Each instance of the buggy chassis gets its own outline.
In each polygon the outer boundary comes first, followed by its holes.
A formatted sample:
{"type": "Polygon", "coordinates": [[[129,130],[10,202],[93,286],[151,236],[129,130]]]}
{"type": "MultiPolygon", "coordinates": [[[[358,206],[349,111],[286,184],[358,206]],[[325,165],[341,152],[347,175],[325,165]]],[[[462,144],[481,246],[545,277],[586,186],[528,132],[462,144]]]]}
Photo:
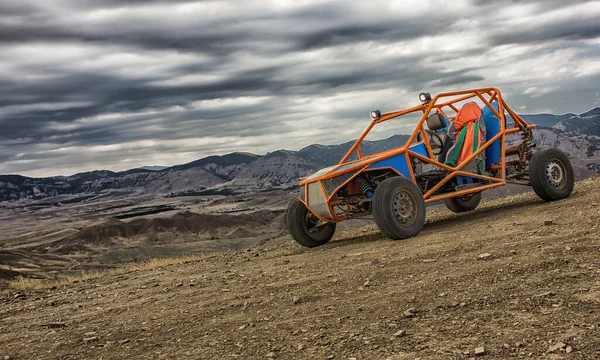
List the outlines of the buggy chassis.
{"type": "MultiPolygon", "coordinates": [[[[417,222],[425,224],[425,204],[443,200],[452,211],[472,210],[467,204],[473,197],[477,199],[475,206],[479,203],[480,192],[510,183],[534,186],[534,190],[542,197],[530,178],[529,164],[533,155],[533,130],[535,126],[526,122],[510,108],[496,87],[469,90],[440,93],[432,98],[424,92],[421,104],[410,108],[381,114],[378,110],[371,112],[372,121],[337,165],[323,169],[300,181],[300,196],[294,200],[288,209],[288,228],[298,242],[306,246],[317,246],[328,241],[333,234],[336,222],[373,213],[376,223],[383,233],[392,238],[403,238],[415,235],[422,227],[417,224],[418,231],[386,231],[386,227],[410,226],[404,223],[403,211],[409,211],[415,217],[423,217],[417,222]],[[436,139],[431,129],[424,128],[429,116],[436,113],[451,121],[459,111],[461,104],[471,99],[480,101],[495,116],[496,128],[484,138],[479,148],[463,161],[452,167],[435,156],[436,139]],[[365,156],[360,145],[375,125],[410,114],[421,112],[421,118],[404,146],[365,156]],[[465,167],[480,154],[489,155],[485,171],[479,173],[466,171],[465,167]],[[385,194],[378,188],[390,178],[396,178],[390,188],[412,188],[403,195],[390,190],[385,194]],[[521,141],[510,146],[507,145],[507,136],[518,133],[522,135],[521,141]],[[378,200],[378,191],[383,196],[393,196],[391,200],[378,200]],[[507,116],[513,120],[514,125],[507,129],[507,116]],[[389,217],[381,212],[397,214],[386,220],[377,217],[389,217]],[[429,171],[419,171],[424,166],[434,169],[429,171]],[[385,224],[395,220],[400,220],[399,224],[385,224]],[[378,207],[377,201],[389,203],[378,207]],[[448,205],[458,202],[458,209],[448,205]]],[[[564,176],[559,185],[570,193],[573,181],[572,168],[567,158],[563,155],[553,161],[563,167],[558,169],[564,176]]],[[[552,175],[549,160],[538,172],[552,175]]],[[[552,193],[548,200],[566,197],[552,193]]],[[[545,189],[549,184],[542,184],[545,189]]]]}

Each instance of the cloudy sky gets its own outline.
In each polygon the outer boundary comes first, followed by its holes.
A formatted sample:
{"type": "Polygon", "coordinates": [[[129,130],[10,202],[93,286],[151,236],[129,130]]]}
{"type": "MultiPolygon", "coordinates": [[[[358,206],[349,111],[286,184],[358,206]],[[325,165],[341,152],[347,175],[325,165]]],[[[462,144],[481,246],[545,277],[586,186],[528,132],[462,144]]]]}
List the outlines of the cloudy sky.
{"type": "MultiPolygon", "coordinates": [[[[350,1],[276,0],[204,1],[72,0],[0,0],[0,174],[17,173],[33,176],[67,174],[94,169],[121,170],[146,165],[174,165],[210,155],[238,151],[263,153],[280,148],[297,150],[312,143],[339,143],[356,137],[367,124],[369,110],[378,108],[385,112],[416,104],[417,93],[491,86],[499,87],[513,108],[522,113],[581,113],[600,104],[600,1],[547,0],[533,1],[442,0],[350,1]]],[[[381,137],[411,130],[410,121],[374,134],[381,137]]]]}

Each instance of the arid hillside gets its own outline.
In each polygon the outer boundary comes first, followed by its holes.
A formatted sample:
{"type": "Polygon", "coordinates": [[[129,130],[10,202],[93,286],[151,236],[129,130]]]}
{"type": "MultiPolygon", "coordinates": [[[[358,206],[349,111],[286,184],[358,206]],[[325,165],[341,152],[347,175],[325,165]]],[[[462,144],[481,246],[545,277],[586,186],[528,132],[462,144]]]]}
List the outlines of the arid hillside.
{"type": "Polygon", "coordinates": [[[551,203],[543,202],[532,193],[485,202],[476,212],[458,215],[439,209],[429,210],[427,226],[417,237],[402,241],[387,240],[372,225],[339,233],[333,241],[321,248],[305,249],[290,241],[283,244],[201,256],[175,265],[161,266],[160,262],[138,267],[130,267],[98,277],[45,289],[10,291],[0,297],[0,358],[21,359],[443,359],[489,358],[592,359],[600,357],[600,178],[578,182],[571,198],[551,203]]]}

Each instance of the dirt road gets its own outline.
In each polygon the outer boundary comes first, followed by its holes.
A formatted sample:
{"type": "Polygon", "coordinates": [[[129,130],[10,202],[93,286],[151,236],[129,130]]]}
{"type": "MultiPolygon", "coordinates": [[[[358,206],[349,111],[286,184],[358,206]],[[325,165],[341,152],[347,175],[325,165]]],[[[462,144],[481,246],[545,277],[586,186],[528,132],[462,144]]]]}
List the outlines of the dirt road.
{"type": "Polygon", "coordinates": [[[339,234],[329,245],[314,249],[304,249],[292,242],[240,252],[209,255],[185,264],[107,276],[54,289],[6,295],[0,299],[0,358],[21,359],[328,359],[467,359],[484,349],[481,358],[589,359],[600,358],[600,179],[577,183],[575,193],[565,200],[547,204],[531,194],[486,202],[475,212],[458,216],[445,210],[430,210],[424,231],[418,237],[396,242],[382,237],[373,226],[339,234]]]}

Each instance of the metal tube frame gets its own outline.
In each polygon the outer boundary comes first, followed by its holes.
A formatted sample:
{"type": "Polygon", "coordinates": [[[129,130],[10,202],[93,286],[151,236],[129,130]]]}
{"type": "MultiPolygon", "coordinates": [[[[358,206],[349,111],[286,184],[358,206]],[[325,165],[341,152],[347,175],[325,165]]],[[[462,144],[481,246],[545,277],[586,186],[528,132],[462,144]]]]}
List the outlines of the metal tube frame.
{"type": "MultiPolygon", "coordinates": [[[[378,118],[371,121],[367,127],[338,164],[327,173],[319,177],[300,181],[300,185],[305,185],[318,181],[324,194],[325,190],[321,181],[330,179],[349,172],[358,171],[355,175],[338,187],[327,199],[332,219],[319,218],[324,221],[339,221],[345,218],[336,215],[332,208],[334,204],[333,198],[336,192],[355,178],[358,174],[372,169],[367,170],[368,166],[379,161],[402,154],[406,156],[410,177],[414,183],[416,179],[411,166],[411,159],[415,158],[421,161],[438,167],[449,172],[446,176],[433,187],[425,192],[423,196],[426,203],[473,194],[487,189],[505,185],[506,181],[505,166],[506,136],[519,132],[530,132],[536,125],[530,125],[515,113],[508,105],[497,88],[490,87],[468,90],[440,93],[427,102],[408,109],[385,113],[378,118]],[[500,121],[500,132],[485,143],[465,160],[453,167],[438,162],[433,153],[425,132],[424,124],[431,111],[439,112],[448,118],[447,113],[451,112],[458,113],[457,103],[472,99],[476,98],[486,105],[500,121]],[[421,118],[404,146],[368,156],[363,156],[361,148],[362,142],[375,125],[418,111],[422,112],[421,118]],[[497,140],[501,140],[501,157],[499,167],[500,171],[495,177],[485,176],[462,171],[467,164],[493,144],[497,140]],[[434,196],[435,192],[449,181],[458,176],[464,176],[484,180],[484,182],[466,189],[434,196]],[[416,137],[420,133],[427,152],[427,157],[410,150],[410,146],[414,145],[416,137]],[[514,127],[506,130],[506,124],[505,111],[514,120],[514,127]],[[491,105],[492,101],[498,101],[499,112],[491,105]],[[347,161],[356,150],[357,160],[347,161]],[[343,170],[337,170],[345,166],[343,170]]],[[[308,197],[304,203],[308,206],[308,197]]]]}

